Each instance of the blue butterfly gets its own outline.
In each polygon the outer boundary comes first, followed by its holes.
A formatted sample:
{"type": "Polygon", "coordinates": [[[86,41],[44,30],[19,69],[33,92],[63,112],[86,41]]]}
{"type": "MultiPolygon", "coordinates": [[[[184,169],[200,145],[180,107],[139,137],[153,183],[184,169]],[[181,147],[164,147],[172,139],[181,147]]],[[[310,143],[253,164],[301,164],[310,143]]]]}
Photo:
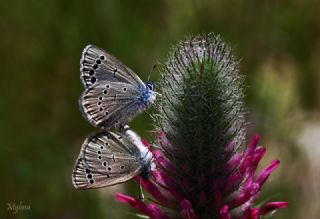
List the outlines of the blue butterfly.
{"type": "MultiPolygon", "coordinates": [[[[140,174],[141,179],[148,179],[151,175],[151,171],[155,170],[155,165],[151,151],[142,143],[140,137],[127,126],[120,132],[116,133],[109,131],[103,131],[89,136],[84,142],[74,168],[72,176],[72,180],[74,187],[84,189],[106,187],[125,182],[140,174]]],[[[140,196],[143,198],[142,190],[140,196]]]]}
{"type": "Polygon", "coordinates": [[[156,98],[155,83],[152,81],[145,83],[130,69],[110,54],[103,50],[93,45],[88,45],[83,51],[80,63],[81,80],[85,88],[84,92],[80,98],[79,103],[84,116],[93,126],[109,130],[113,128],[120,128],[127,124],[137,115],[149,108],[156,98]]]}

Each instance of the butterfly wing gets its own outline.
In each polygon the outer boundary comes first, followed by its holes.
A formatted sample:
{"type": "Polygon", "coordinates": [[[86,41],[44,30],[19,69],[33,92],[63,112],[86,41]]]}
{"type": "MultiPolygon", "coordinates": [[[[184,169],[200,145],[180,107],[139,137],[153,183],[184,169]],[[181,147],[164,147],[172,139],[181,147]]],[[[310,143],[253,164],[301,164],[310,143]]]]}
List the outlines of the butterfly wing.
{"type": "Polygon", "coordinates": [[[111,82],[122,82],[139,86],[145,86],[141,80],[134,72],[113,56],[105,51],[93,45],[88,45],[83,51],[81,60],[80,61],[81,66],[80,68],[81,76],[81,80],[84,86],[87,88],[100,82],[105,80],[111,82]]]}
{"type": "Polygon", "coordinates": [[[121,82],[115,82],[103,81],[87,89],[83,94],[80,99],[80,107],[83,114],[86,119],[93,125],[97,127],[101,127],[105,129],[110,129],[113,127],[119,128],[120,125],[124,125],[128,123],[131,119],[144,110],[148,108],[149,105],[144,103],[141,99],[143,95],[143,88],[140,89],[133,85],[127,83],[121,82]]]}
{"type": "Polygon", "coordinates": [[[143,172],[144,166],[141,160],[140,151],[133,142],[128,139],[125,135],[121,134],[119,135],[112,132],[101,132],[89,137],[85,141],[82,146],[80,154],[76,162],[73,172],[72,179],[74,187],[86,189],[91,188],[97,188],[109,186],[124,182],[143,172]]]}

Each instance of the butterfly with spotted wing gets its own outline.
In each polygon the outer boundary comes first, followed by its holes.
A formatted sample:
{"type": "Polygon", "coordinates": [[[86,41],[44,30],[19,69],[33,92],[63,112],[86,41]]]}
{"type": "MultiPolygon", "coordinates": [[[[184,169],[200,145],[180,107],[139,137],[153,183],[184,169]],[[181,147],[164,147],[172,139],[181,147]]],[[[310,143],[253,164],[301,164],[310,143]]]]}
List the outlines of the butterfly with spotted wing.
{"type": "Polygon", "coordinates": [[[80,188],[84,189],[104,187],[122,183],[140,174],[142,180],[149,178],[151,172],[155,167],[152,161],[152,154],[147,147],[143,145],[139,136],[126,126],[119,134],[109,131],[105,131],[89,136],[84,142],[74,168],[72,176],[72,181],[75,188],[80,188]]]}
{"type": "Polygon", "coordinates": [[[85,90],[79,100],[80,108],[84,116],[93,126],[109,130],[113,128],[121,128],[133,119],[135,116],[149,108],[156,98],[155,83],[152,81],[145,83],[130,69],[110,54],[103,50],[93,45],[88,45],[83,51],[80,63],[81,80],[85,88],[85,90]]]}

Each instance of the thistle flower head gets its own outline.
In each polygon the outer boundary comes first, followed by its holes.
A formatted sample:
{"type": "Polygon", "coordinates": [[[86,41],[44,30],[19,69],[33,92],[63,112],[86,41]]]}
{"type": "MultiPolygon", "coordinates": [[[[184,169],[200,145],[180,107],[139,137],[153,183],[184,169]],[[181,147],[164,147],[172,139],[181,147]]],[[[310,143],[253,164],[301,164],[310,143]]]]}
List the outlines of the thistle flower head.
{"type": "Polygon", "coordinates": [[[242,78],[238,73],[238,64],[232,55],[229,47],[224,44],[220,38],[210,35],[206,35],[188,39],[173,48],[161,74],[160,84],[162,97],[156,104],[158,111],[153,117],[158,133],[157,142],[160,148],[152,151],[157,168],[153,171],[150,180],[143,180],[142,185],[153,197],[150,203],[143,202],[138,199],[121,194],[117,195],[118,200],[130,204],[144,214],[152,218],[186,218],[190,219],[203,218],[258,218],[278,208],[287,207],[287,202],[276,202],[268,203],[258,208],[254,208],[254,201],[258,198],[261,188],[269,176],[279,166],[279,161],[275,160],[259,174],[255,173],[259,162],[266,152],[265,148],[258,146],[259,137],[255,136],[247,148],[245,145],[244,112],[243,101],[242,78]]]}

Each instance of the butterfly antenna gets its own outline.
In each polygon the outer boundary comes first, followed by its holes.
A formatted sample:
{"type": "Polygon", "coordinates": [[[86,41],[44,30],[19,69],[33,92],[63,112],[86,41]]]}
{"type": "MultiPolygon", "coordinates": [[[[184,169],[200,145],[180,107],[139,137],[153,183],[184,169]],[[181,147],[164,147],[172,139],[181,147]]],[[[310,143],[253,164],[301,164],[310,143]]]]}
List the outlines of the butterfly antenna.
{"type": "Polygon", "coordinates": [[[140,201],[144,201],[145,198],[143,193],[142,186],[142,177],[140,177],[139,182],[139,199],[140,201]]]}
{"type": "Polygon", "coordinates": [[[151,74],[153,73],[157,66],[158,66],[159,62],[157,61],[153,66],[151,72],[149,73],[147,81],[151,80],[150,79],[151,74]]]}

